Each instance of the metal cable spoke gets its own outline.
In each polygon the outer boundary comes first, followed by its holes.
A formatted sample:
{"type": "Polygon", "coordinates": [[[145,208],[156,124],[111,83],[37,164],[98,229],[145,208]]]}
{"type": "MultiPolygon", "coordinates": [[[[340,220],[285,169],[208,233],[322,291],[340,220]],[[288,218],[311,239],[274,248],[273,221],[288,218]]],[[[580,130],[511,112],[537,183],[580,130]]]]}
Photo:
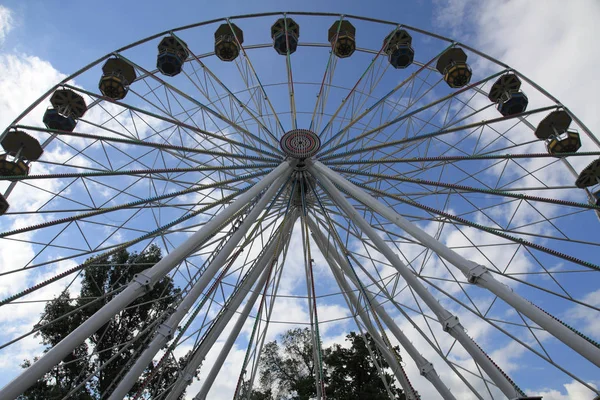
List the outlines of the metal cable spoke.
{"type": "MultiPolygon", "coordinates": [[[[219,79],[215,73],[204,63],[201,60],[196,54],[188,48],[192,57],[208,75],[224,89],[233,100],[239,104],[241,109],[243,110],[268,134],[274,143],[278,142],[276,137],[258,117],[254,113],[246,104],[244,105],[240,100],[227,86],[223,81],[219,79]]],[[[252,136],[253,138],[259,141],[273,150],[281,154],[281,150],[271,144],[266,142],[258,137],[252,136]]],[[[182,43],[181,39],[177,35],[173,34],[174,37],[181,43],[182,43]]],[[[244,130],[243,133],[247,133],[244,130]]],[[[207,97],[209,101],[211,100],[207,97]]]]}
{"type": "Polygon", "coordinates": [[[412,26],[360,16],[307,12],[272,12],[219,18],[166,30],[117,49],[66,77],[34,102],[1,133],[0,176],[0,264],[1,321],[11,328],[0,334],[0,357],[8,367],[0,383],[0,398],[58,397],[123,398],[174,400],[182,394],[200,400],[224,397],[247,400],[270,389],[272,397],[292,396],[291,387],[261,368],[269,343],[289,328],[306,334],[307,351],[297,375],[313,398],[361,397],[350,384],[338,394],[327,347],[353,330],[352,345],[361,344],[372,386],[381,398],[458,398],[529,398],[515,382],[527,382],[527,391],[561,393],[573,385],[591,398],[600,394],[592,384],[600,362],[600,339],[592,327],[600,312],[595,296],[600,277],[594,258],[600,243],[595,233],[600,215],[600,179],[596,170],[600,142],[580,119],[532,80],[498,60],[460,42],[412,26]],[[152,296],[142,297],[165,278],[171,285],[152,296]],[[143,255],[151,249],[162,252],[156,264],[143,255]],[[224,370],[232,370],[238,379],[222,381],[224,370]],[[20,370],[20,358],[39,360],[20,370]]]}

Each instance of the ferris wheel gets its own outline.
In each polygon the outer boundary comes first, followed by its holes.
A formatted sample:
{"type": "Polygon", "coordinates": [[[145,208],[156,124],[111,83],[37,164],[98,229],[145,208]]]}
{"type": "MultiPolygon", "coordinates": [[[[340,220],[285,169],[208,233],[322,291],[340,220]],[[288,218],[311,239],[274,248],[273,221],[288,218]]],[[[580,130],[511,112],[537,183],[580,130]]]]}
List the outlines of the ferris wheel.
{"type": "MultiPolygon", "coordinates": [[[[151,248],[160,248],[163,259],[136,272],[128,283],[117,279],[79,307],[98,310],[0,390],[0,399],[17,398],[53,368],[81,359],[96,360],[98,354],[75,351],[104,327],[119,329],[119,318],[137,300],[165,302],[164,296],[142,297],[168,276],[178,293],[160,313],[144,315],[145,331],[131,333],[131,340],[109,344],[115,355],[81,374],[78,388],[90,383],[121,354],[129,354],[126,365],[111,383],[110,399],[121,399],[138,384],[138,399],[171,358],[184,356],[176,366],[174,382],[158,391],[155,398],[176,399],[184,392],[196,399],[215,398],[215,384],[235,349],[244,349],[243,363],[236,364],[229,398],[242,398],[242,387],[256,381],[261,351],[271,332],[294,326],[310,327],[314,348],[320,348],[327,331],[337,335],[352,330],[372,337],[407,399],[526,399],[532,390],[575,382],[600,395],[592,383],[600,366],[600,346],[589,326],[600,317],[599,282],[600,142],[570,110],[526,76],[466,44],[399,23],[349,15],[292,12],[245,15],[208,21],[156,34],[110,53],[66,78],[27,108],[0,137],[4,153],[0,157],[0,249],[11,262],[1,266],[0,310],[13,319],[0,337],[1,358],[44,329],[74,316],[79,308],[48,316],[44,307],[75,293],[82,276],[107,266],[101,262],[125,249],[138,256],[151,248]],[[143,375],[151,363],[154,372],[143,375]]],[[[315,369],[317,398],[324,398],[324,373],[315,369]]],[[[314,351],[315,365],[321,365],[320,352],[314,351]]]]}

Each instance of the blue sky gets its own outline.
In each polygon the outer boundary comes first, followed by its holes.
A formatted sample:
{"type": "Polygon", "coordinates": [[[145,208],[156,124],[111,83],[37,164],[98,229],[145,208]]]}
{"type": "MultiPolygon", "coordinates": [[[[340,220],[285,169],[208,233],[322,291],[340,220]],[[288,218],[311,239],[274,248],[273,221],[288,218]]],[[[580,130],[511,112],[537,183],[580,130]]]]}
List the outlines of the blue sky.
{"type": "MultiPolygon", "coordinates": [[[[537,3],[519,1],[495,2],[477,2],[472,0],[406,2],[384,1],[356,2],[352,4],[338,1],[324,2],[309,1],[296,4],[264,1],[259,3],[224,1],[209,5],[182,1],[172,4],[150,1],[142,3],[127,2],[5,1],[0,14],[0,63],[6,71],[0,79],[0,104],[6,112],[0,113],[0,124],[6,126],[29,104],[60,79],[113,50],[155,33],[197,22],[226,16],[284,10],[331,12],[353,14],[395,21],[455,38],[495,57],[518,69],[545,88],[573,110],[594,133],[600,131],[600,116],[596,111],[600,81],[596,76],[595,66],[600,62],[600,55],[592,39],[600,36],[600,29],[595,22],[600,15],[598,3],[581,1],[567,8],[559,1],[547,2],[542,10],[537,3]]],[[[502,360],[525,387],[544,394],[546,400],[561,400],[586,394],[585,390],[566,380],[553,384],[531,371],[519,371],[514,364],[516,360],[502,360]]],[[[269,65],[269,58],[255,60],[262,71],[271,71],[273,80],[285,81],[284,59],[279,59],[280,65],[269,65]]],[[[322,65],[301,66],[300,58],[292,58],[296,79],[309,78],[322,69],[322,65]]],[[[590,296],[588,301],[600,304],[600,295],[592,282],[570,282],[590,296]]],[[[267,27],[252,29],[249,21],[244,27],[248,43],[256,42],[267,35],[267,27]]],[[[96,85],[98,75],[91,73],[76,79],[76,83],[88,89],[96,85]]],[[[359,30],[360,40],[367,42],[383,35],[386,28],[379,31],[359,30]]],[[[427,38],[417,38],[415,44],[422,55],[436,52],[436,47],[427,48],[427,38]]],[[[305,24],[301,24],[301,40],[318,39],[318,33],[305,24]]],[[[189,45],[207,45],[213,38],[186,36],[189,45]]],[[[353,82],[357,77],[356,70],[338,74],[336,80],[353,82]]],[[[329,331],[329,339],[333,340],[344,331],[346,326],[329,331]]],[[[581,320],[588,332],[596,327],[585,315],[581,320]]],[[[597,220],[581,220],[592,233],[597,225],[597,220]]],[[[210,63],[227,77],[231,65],[224,66],[210,63]]],[[[328,304],[332,317],[339,311],[334,303],[328,304]]],[[[144,59],[145,53],[133,49],[130,54],[144,59]]],[[[357,55],[353,62],[367,61],[369,56],[357,55]]],[[[282,100],[275,107],[285,109],[289,103],[282,100]]],[[[285,99],[283,88],[274,98],[285,99]]],[[[489,344],[492,349],[501,350],[498,345],[489,344]]],[[[143,49],[149,49],[156,45],[152,42],[143,49]]],[[[587,257],[593,260],[595,255],[587,253],[587,257]]],[[[555,304],[548,299],[547,308],[555,304]]],[[[489,342],[497,338],[490,333],[489,342]]]]}

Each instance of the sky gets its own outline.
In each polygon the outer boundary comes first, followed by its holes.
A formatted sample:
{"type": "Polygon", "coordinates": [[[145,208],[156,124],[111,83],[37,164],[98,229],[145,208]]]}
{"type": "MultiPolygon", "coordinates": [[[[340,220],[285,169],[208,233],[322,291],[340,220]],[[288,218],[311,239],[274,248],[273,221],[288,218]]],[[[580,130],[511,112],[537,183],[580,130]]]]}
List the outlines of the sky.
{"type": "MultiPolygon", "coordinates": [[[[150,1],[143,3],[107,1],[93,3],[72,1],[5,1],[0,7],[0,70],[4,71],[0,78],[0,127],[8,126],[20,113],[54,84],[87,64],[116,49],[150,35],[203,20],[250,13],[290,10],[344,13],[396,21],[454,38],[506,63],[534,81],[566,105],[584,122],[591,132],[600,132],[600,116],[597,112],[597,97],[600,87],[595,68],[600,62],[600,57],[595,40],[600,34],[600,3],[593,1],[574,1],[567,5],[560,0],[540,2],[515,1],[436,0],[430,1],[399,2],[389,1],[350,2],[331,1],[327,2],[307,1],[300,3],[225,1],[207,5],[191,1],[182,1],[172,4],[150,1]]],[[[532,393],[543,394],[546,400],[592,398],[591,392],[575,382],[564,380],[556,384],[518,370],[518,356],[510,358],[496,345],[494,356],[517,376],[522,373],[529,381],[521,383],[532,393]]],[[[237,371],[227,371],[216,385],[217,391],[227,392],[237,375],[237,371]]],[[[340,341],[346,327],[337,327],[325,332],[327,342],[340,341]]],[[[329,304],[323,312],[331,318],[348,314],[337,304],[329,304]]],[[[240,347],[235,349],[227,365],[234,366],[244,355],[240,347]]],[[[74,82],[84,88],[97,84],[85,74],[74,82]]],[[[600,306],[600,293],[587,287],[590,302],[600,306]]],[[[597,323],[582,315],[586,330],[597,333],[597,323]]],[[[8,247],[1,248],[0,260],[4,263],[14,262],[7,254],[8,247]]],[[[301,38],[311,38],[310,28],[302,24],[301,38]]],[[[298,313],[297,320],[304,317],[303,311],[288,303],[288,309],[298,313]]],[[[298,76],[308,75],[312,68],[298,68],[298,76]]],[[[23,307],[23,313],[36,313],[36,309],[23,307]]],[[[202,44],[202,38],[189,38],[188,42],[195,40],[202,44]]],[[[248,42],[252,42],[251,33],[246,32],[248,42]]],[[[30,355],[25,348],[19,356],[30,355]]],[[[9,367],[0,362],[0,367],[10,371],[9,367]]],[[[27,258],[27,249],[23,249],[23,258],[27,258]]],[[[287,282],[293,281],[295,276],[289,276],[287,282]]],[[[283,72],[273,70],[274,75],[283,72]]],[[[600,385],[597,380],[590,383],[600,385]]]]}

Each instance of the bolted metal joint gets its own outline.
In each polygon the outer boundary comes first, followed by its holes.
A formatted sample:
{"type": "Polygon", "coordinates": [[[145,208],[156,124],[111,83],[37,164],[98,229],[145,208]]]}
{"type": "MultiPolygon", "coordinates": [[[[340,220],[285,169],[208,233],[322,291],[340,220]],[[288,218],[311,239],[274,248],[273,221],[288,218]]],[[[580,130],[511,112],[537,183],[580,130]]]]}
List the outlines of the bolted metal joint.
{"type": "Polygon", "coordinates": [[[489,271],[488,270],[485,266],[481,265],[476,265],[470,269],[467,274],[465,274],[466,277],[469,283],[475,284],[483,274],[484,274],[489,271]]]}
{"type": "Polygon", "coordinates": [[[185,373],[184,377],[183,375],[183,380],[186,382],[191,382],[193,380],[194,376],[193,374],[189,373],[185,373]]]}
{"type": "Polygon", "coordinates": [[[423,376],[427,376],[430,372],[434,371],[434,367],[432,363],[430,362],[428,362],[420,366],[420,374],[423,376]]]}
{"type": "Polygon", "coordinates": [[[446,332],[452,331],[451,330],[460,323],[458,317],[451,315],[451,316],[444,320],[443,323],[443,330],[446,332]]]}
{"type": "Polygon", "coordinates": [[[133,281],[139,284],[140,284],[140,286],[144,287],[145,292],[150,292],[148,291],[152,290],[153,285],[150,277],[147,276],[142,273],[138,274],[135,274],[132,280],[133,281]]]}
{"type": "Polygon", "coordinates": [[[172,337],[173,332],[173,328],[165,323],[162,323],[157,329],[157,333],[163,336],[168,340],[170,340],[172,337]]]}

